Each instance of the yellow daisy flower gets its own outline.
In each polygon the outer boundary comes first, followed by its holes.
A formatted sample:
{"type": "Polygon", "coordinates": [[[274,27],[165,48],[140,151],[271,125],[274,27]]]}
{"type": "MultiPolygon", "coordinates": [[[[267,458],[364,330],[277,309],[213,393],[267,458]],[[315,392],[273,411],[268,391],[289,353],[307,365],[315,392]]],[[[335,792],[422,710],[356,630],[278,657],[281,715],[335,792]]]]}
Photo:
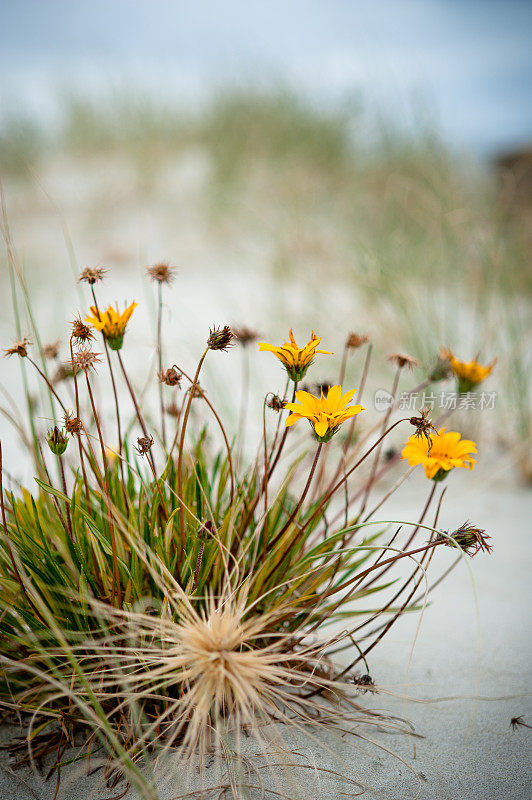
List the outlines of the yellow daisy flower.
{"type": "Polygon", "coordinates": [[[468,392],[487,378],[495,367],[496,359],[486,366],[479,364],[475,359],[469,362],[465,362],[458,360],[448,348],[442,348],[440,352],[440,357],[448,362],[454,375],[458,378],[458,391],[461,393],[468,392]]]}
{"type": "Polygon", "coordinates": [[[326,398],[321,391],[320,398],[302,390],[296,392],[297,403],[286,403],[284,407],[292,412],[285,421],[285,426],[291,426],[300,419],[307,418],[314,429],[314,434],[318,441],[323,442],[329,441],[343,422],[365,409],[360,405],[348,406],[355,393],[354,389],[349,391],[342,395],[342,389],[340,385],[330,386],[326,398]]]}
{"type": "Polygon", "coordinates": [[[84,321],[91,324],[98,330],[102,332],[110,348],[114,350],[120,350],[122,346],[125,330],[128,322],[138,304],[134,302],[121,313],[110,305],[106,311],[98,310],[94,305],[90,308],[92,316],[87,316],[84,321]]]}
{"type": "Polygon", "coordinates": [[[327,354],[333,354],[328,351],[316,349],[321,341],[312,330],[310,341],[302,349],[298,346],[294,338],[292,329],[290,329],[289,335],[290,341],[285,343],[281,346],[276,346],[263,342],[259,343],[259,350],[272,352],[282,362],[286,369],[290,378],[295,382],[302,379],[313,360],[316,353],[327,354]]]}
{"type": "Polygon", "coordinates": [[[477,461],[470,456],[477,453],[476,445],[472,440],[461,439],[460,433],[451,431],[447,432],[443,427],[437,434],[430,436],[430,441],[415,434],[410,437],[402,452],[402,458],[407,459],[410,466],[420,464],[424,466],[426,477],[438,481],[443,479],[453,467],[464,467],[468,466],[471,470],[477,461]]]}

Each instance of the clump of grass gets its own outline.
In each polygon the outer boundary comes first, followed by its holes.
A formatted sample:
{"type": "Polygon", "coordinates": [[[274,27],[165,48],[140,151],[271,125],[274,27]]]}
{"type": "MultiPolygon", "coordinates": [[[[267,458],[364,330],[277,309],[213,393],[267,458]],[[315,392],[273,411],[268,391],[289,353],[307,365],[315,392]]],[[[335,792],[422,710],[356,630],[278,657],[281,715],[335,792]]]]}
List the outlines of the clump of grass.
{"type": "MultiPolygon", "coordinates": [[[[166,263],[147,269],[158,291],[157,356],[162,396],[158,423],[145,413],[122,358],[135,303],[123,311],[101,303],[103,268],[87,268],[79,275],[87,289],[90,317],[74,319],[67,339],[69,378],[54,384],[26,338],[6,348],[6,355],[35,370],[57,412],[45,444],[33,419],[32,449],[38,490],[6,489],[0,443],[0,604],[1,648],[0,705],[31,717],[26,740],[30,759],[37,741],[40,753],[54,752],[59,775],[66,747],[83,737],[87,756],[99,744],[109,755],[109,785],[122,773],[147,799],[158,796],[146,773],[150,754],[176,753],[179,763],[194,760],[203,776],[207,754],[223,759],[229,772],[226,785],[237,799],[250,783],[241,737],[251,735],[263,755],[282,743],[277,724],[312,733],[324,729],[343,737],[347,729],[361,737],[360,723],[397,729],[397,722],[359,702],[360,692],[378,690],[370,676],[368,656],[402,614],[422,607],[428,590],[426,574],[437,550],[448,545],[471,555],[490,548],[485,533],[468,522],[451,534],[438,529],[442,480],[455,467],[473,466],[474,443],[435,428],[428,414],[391,420],[392,411],[359,431],[367,412],[360,403],[371,359],[368,336],[348,336],[341,371],[352,356],[359,359],[360,387],[343,394],[339,384],[315,395],[298,388],[316,358],[328,357],[316,334],[301,348],[292,334],[282,346],[260,343],[287,370],[286,397],[266,395],[263,404],[263,434],[251,464],[244,460],[241,444],[246,418],[240,419],[239,434],[231,437],[200,382],[205,359],[228,358],[232,345],[248,346],[256,335],[247,328],[236,337],[228,326],[213,327],[206,335],[196,366],[168,365],[161,313],[175,273],[166,263]],[[382,447],[391,432],[400,428],[411,434],[403,457],[426,468],[429,490],[417,522],[377,522],[374,516],[401,482],[386,492],[380,482],[398,460],[383,458],[382,447]],[[96,380],[101,379],[114,396],[116,432],[127,430],[124,398],[131,403],[142,432],[135,449],[120,432],[118,449],[110,451],[95,397],[96,380]],[[313,440],[294,433],[309,422],[313,440]],[[334,658],[340,650],[348,656],[339,667],[334,658]],[[213,425],[223,447],[213,446],[213,425]],[[173,414],[164,419],[169,394],[173,414]],[[393,577],[398,565],[410,567],[393,577]]],[[[392,357],[395,389],[417,360],[396,352],[392,357]]]]}

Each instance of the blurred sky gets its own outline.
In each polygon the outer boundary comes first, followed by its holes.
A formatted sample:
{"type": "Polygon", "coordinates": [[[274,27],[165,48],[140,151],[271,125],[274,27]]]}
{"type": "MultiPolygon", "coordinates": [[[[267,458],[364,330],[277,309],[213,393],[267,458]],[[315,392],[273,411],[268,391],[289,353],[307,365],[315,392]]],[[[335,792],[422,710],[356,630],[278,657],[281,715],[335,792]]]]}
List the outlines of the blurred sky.
{"type": "Polygon", "coordinates": [[[183,1],[179,0],[0,0],[0,85],[4,111],[14,105],[52,117],[57,87],[96,92],[108,86],[145,90],[187,102],[196,102],[224,83],[277,82],[298,86],[327,103],[358,90],[400,118],[413,105],[423,107],[451,144],[488,154],[532,141],[532,0],[264,0],[183,1]]]}

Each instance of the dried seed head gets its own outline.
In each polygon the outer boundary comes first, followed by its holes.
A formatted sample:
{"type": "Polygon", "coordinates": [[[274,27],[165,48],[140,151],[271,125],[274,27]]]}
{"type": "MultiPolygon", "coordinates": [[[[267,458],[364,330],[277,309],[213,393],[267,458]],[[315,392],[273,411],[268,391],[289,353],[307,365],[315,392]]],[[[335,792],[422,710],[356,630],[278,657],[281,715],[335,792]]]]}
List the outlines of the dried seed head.
{"type": "Polygon", "coordinates": [[[226,351],[229,346],[233,343],[232,341],[235,337],[229,326],[226,325],[222,327],[213,327],[210,331],[207,341],[207,346],[212,350],[221,350],[226,351]]]}
{"type": "Polygon", "coordinates": [[[154,441],[152,436],[147,435],[147,436],[137,438],[137,445],[136,450],[139,455],[146,455],[149,451],[153,445],[154,441]]]}
{"type": "Polygon", "coordinates": [[[384,459],[387,463],[388,462],[392,461],[396,456],[397,455],[397,451],[394,447],[390,447],[385,450],[384,455],[384,459]]]}
{"type": "Polygon", "coordinates": [[[71,412],[67,411],[64,416],[64,425],[65,429],[69,434],[74,435],[79,435],[82,430],[82,421],[71,412]]]}
{"type": "Polygon", "coordinates": [[[427,441],[429,445],[429,454],[432,443],[431,433],[439,433],[432,423],[431,419],[429,417],[431,409],[427,408],[421,411],[419,416],[410,418],[409,421],[416,429],[413,435],[420,438],[424,437],[427,441]]]}
{"type": "Polygon", "coordinates": [[[193,392],[192,390],[192,386],[189,391],[192,391],[192,396],[195,399],[201,399],[205,396],[205,392],[202,388],[198,382],[194,387],[193,392]]]}
{"type": "Polygon", "coordinates": [[[161,284],[170,284],[175,280],[176,268],[172,266],[167,262],[158,262],[153,265],[146,268],[146,273],[155,281],[161,284]]]}
{"type": "Polygon", "coordinates": [[[440,534],[435,541],[439,543],[443,543],[449,546],[457,547],[472,557],[482,550],[489,554],[494,547],[486,542],[492,537],[486,535],[484,530],[475,527],[469,522],[465,522],[456,530],[446,536],[440,534]]]}
{"type": "Polygon", "coordinates": [[[525,722],[522,716],[511,717],[510,726],[514,732],[519,726],[520,726],[532,729],[532,726],[525,722]]]}
{"type": "Polygon", "coordinates": [[[85,267],[79,275],[78,280],[87,282],[89,285],[93,285],[97,282],[103,280],[103,279],[108,271],[107,269],[100,267],[85,267]]]}
{"type": "Polygon", "coordinates": [[[96,364],[101,362],[101,353],[94,353],[87,347],[80,347],[74,354],[72,362],[72,366],[75,372],[79,369],[83,369],[86,373],[91,370],[95,370],[96,364]]]}
{"type": "Polygon", "coordinates": [[[181,382],[181,375],[175,367],[170,367],[165,371],[159,372],[158,377],[160,382],[168,386],[179,386],[181,382]]]}
{"type": "Polygon", "coordinates": [[[60,340],[56,340],[56,341],[48,343],[44,345],[42,350],[44,358],[52,360],[58,358],[60,344],[60,340]]]}
{"type": "Polygon", "coordinates": [[[259,337],[260,334],[254,330],[249,328],[246,326],[238,326],[232,328],[232,331],[236,340],[238,344],[240,344],[244,347],[250,343],[256,341],[259,337]]]}
{"type": "Polygon", "coordinates": [[[353,682],[355,686],[359,689],[360,693],[364,693],[369,692],[375,693],[377,690],[373,680],[369,674],[365,674],[363,675],[355,675],[353,678],[353,682]]]}
{"type": "Polygon", "coordinates": [[[279,412],[284,408],[285,401],[281,399],[278,395],[272,393],[266,397],[266,405],[274,411],[279,412]]]}
{"type": "Polygon", "coordinates": [[[165,409],[167,414],[172,417],[179,418],[181,413],[181,409],[174,400],[173,402],[168,405],[165,409]]]}
{"type": "Polygon", "coordinates": [[[55,373],[52,378],[52,384],[55,385],[61,382],[74,376],[74,372],[71,361],[59,364],[55,373]]]}
{"type": "Polygon", "coordinates": [[[72,338],[78,343],[84,343],[96,339],[90,327],[83,321],[79,315],[71,322],[72,330],[72,338]]]}
{"type": "Polygon", "coordinates": [[[21,340],[15,340],[13,344],[10,348],[4,349],[5,358],[6,357],[16,354],[22,358],[27,356],[27,349],[32,343],[26,336],[21,340]]]}
{"type": "Polygon", "coordinates": [[[197,535],[200,540],[205,542],[209,541],[214,538],[215,532],[214,526],[211,520],[208,520],[199,527],[197,531],[197,535]]]}
{"type": "Polygon", "coordinates": [[[68,437],[65,432],[61,430],[56,426],[55,426],[49,430],[47,434],[47,441],[52,453],[59,456],[65,452],[68,444],[68,437]]]}
{"type": "Polygon", "coordinates": [[[369,341],[369,336],[365,334],[366,335],[360,335],[353,332],[348,335],[346,342],[346,348],[351,349],[357,349],[369,341]]]}
{"type": "Polygon", "coordinates": [[[419,360],[414,357],[407,354],[401,353],[391,353],[387,358],[390,362],[395,363],[400,368],[406,367],[411,370],[420,365],[419,360]]]}

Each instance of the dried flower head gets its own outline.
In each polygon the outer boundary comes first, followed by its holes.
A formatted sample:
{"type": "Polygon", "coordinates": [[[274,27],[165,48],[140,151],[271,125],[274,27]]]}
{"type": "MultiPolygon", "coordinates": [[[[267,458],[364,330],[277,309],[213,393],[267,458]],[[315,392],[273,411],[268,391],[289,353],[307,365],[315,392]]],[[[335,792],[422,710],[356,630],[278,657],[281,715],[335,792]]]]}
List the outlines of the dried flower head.
{"type": "Polygon", "coordinates": [[[153,265],[146,268],[146,273],[155,281],[161,284],[170,284],[175,280],[176,268],[172,266],[167,262],[158,262],[153,265]]]}
{"type": "Polygon", "coordinates": [[[369,674],[365,674],[361,675],[354,675],[353,680],[354,685],[358,688],[360,693],[364,693],[369,692],[375,693],[377,690],[373,680],[369,674]]]}
{"type": "Polygon", "coordinates": [[[168,386],[179,386],[181,382],[182,377],[175,367],[169,367],[166,371],[162,371],[158,373],[158,377],[160,382],[168,386]]]}
{"type": "Polygon", "coordinates": [[[94,353],[87,347],[80,347],[74,354],[72,362],[72,367],[75,373],[80,369],[84,370],[86,373],[91,370],[95,370],[96,364],[101,363],[101,353],[94,353]]]}
{"type": "Polygon", "coordinates": [[[90,285],[94,285],[97,281],[102,281],[108,270],[104,268],[100,267],[85,267],[79,275],[78,280],[86,282],[90,285]]]}
{"type": "Polygon", "coordinates": [[[45,344],[42,349],[43,354],[44,358],[51,360],[55,359],[58,357],[60,345],[60,340],[56,340],[56,341],[45,344]]]}
{"type": "Polygon", "coordinates": [[[5,357],[7,357],[16,354],[22,358],[27,356],[27,349],[32,343],[26,336],[21,340],[15,340],[13,344],[10,348],[4,349],[5,357]]]}
{"type": "Polygon", "coordinates": [[[205,396],[205,392],[198,382],[197,382],[192,391],[192,387],[188,390],[192,392],[192,397],[196,399],[201,399],[205,396]]]}
{"type": "Polygon", "coordinates": [[[472,557],[482,550],[489,554],[494,547],[486,542],[492,537],[486,535],[484,530],[475,527],[469,522],[465,522],[455,531],[445,536],[440,534],[435,541],[454,547],[457,547],[472,557]]]}
{"type": "Polygon", "coordinates": [[[59,456],[65,452],[68,444],[68,437],[65,432],[61,430],[56,426],[55,426],[49,430],[47,434],[47,441],[52,453],[59,456]]]}
{"type": "Polygon", "coordinates": [[[173,400],[165,409],[166,413],[170,416],[177,418],[179,418],[181,414],[181,407],[173,400]]]}
{"type": "Polygon", "coordinates": [[[271,393],[267,396],[266,403],[267,407],[279,413],[284,407],[286,401],[282,399],[276,394],[271,393]]]}
{"type": "Polygon", "coordinates": [[[55,385],[61,382],[74,376],[73,364],[69,361],[65,363],[59,363],[57,369],[52,378],[52,384],[55,385]]]}
{"type": "Polygon", "coordinates": [[[82,421],[71,412],[67,411],[64,416],[64,425],[65,429],[69,434],[74,435],[79,435],[82,430],[82,421]]]}
{"type": "Polygon", "coordinates": [[[140,455],[146,455],[149,451],[153,445],[154,441],[152,436],[146,435],[146,436],[137,438],[137,443],[136,452],[140,455]]]}
{"type": "Polygon", "coordinates": [[[397,364],[398,367],[402,369],[402,368],[406,367],[411,370],[420,365],[419,360],[412,356],[407,354],[401,353],[393,353],[387,356],[387,360],[391,362],[397,364]]]}
{"type": "Polygon", "coordinates": [[[425,437],[429,446],[428,452],[430,453],[432,443],[431,432],[437,434],[437,430],[434,426],[429,416],[430,414],[430,409],[426,408],[421,411],[419,416],[410,418],[409,421],[416,429],[413,435],[417,437],[425,437]]]}
{"type": "Polygon", "coordinates": [[[214,327],[210,329],[209,336],[207,340],[207,346],[212,350],[219,350],[226,351],[228,347],[232,345],[235,337],[231,329],[228,325],[221,327],[214,327]]]}
{"type": "Polygon", "coordinates": [[[525,722],[522,716],[511,717],[510,726],[514,732],[519,726],[524,727],[532,729],[532,726],[525,722]]]}
{"type": "Polygon", "coordinates": [[[369,336],[365,334],[361,335],[353,332],[348,335],[345,346],[349,349],[357,349],[369,341],[369,336]]]}
{"type": "Polygon", "coordinates": [[[83,343],[96,339],[90,327],[83,321],[79,315],[71,322],[72,330],[71,337],[79,343],[83,343]]]}
{"type": "Polygon", "coordinates": [[[245,347],[250,343],[255,341],[259,338],[259,333],[254,330],[247,327],[243,325],[244,326],[233,327],[232,330],[235,337],[238,343],[245,347]]]}
{"type": "Polygon", "coordinates": [[[201,541],[205,542],[209,541],[213,539],[215,535],[215,531],[213,523],[211,520],[208,520],[200,526],[197,531],[196,534],[201,541]]]}

